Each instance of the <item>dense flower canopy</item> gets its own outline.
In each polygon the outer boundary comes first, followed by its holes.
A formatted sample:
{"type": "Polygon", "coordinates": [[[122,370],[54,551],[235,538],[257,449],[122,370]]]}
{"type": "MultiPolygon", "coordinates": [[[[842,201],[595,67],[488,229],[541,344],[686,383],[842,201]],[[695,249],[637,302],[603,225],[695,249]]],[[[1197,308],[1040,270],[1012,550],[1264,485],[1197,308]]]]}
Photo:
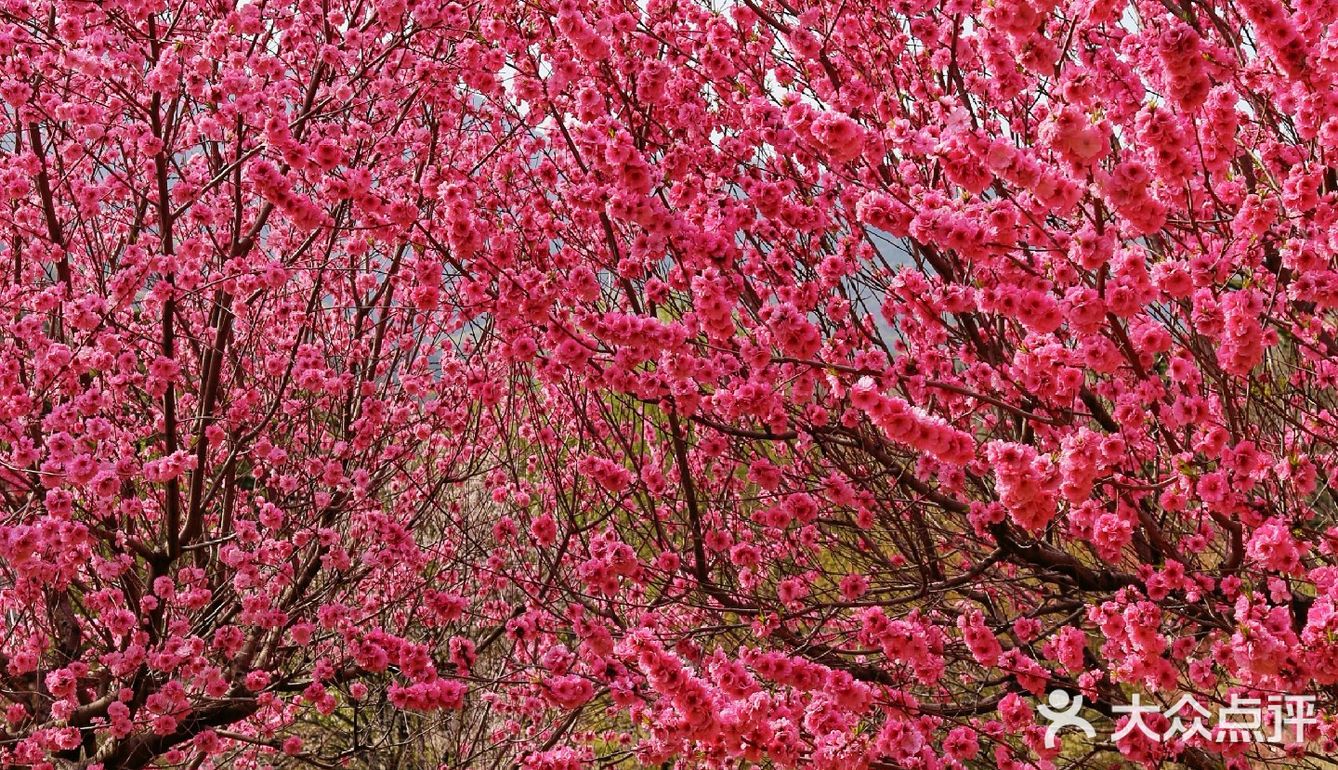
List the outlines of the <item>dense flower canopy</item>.
{"type": "Polygon", "coordinates": [[[1324,766],[1338,738],[1338,42],[1335,0],[641,0],[177,0],[0,0],[0,612],[0,765],[54,768],[345,766],[582,768],[586,767],[981,768],[1324,766]],[[1304,741],[1266,744],[1191,733],[1160,741],[1121,727],[1130,702],[1221,704],[1282,693],[1312,697],[1319,717],[1304,741]],[[1103,737],[1046,744],[1037,705],[1055,687],[1080,695],[1103,737]]]}

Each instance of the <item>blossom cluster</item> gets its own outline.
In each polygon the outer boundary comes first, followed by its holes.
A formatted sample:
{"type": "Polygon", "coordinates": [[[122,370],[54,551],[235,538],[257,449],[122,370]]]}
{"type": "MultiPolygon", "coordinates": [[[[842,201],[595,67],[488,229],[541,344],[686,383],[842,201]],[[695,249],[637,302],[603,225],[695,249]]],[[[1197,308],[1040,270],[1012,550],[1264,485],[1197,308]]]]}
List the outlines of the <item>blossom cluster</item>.
{"type": "Polygon", "coordinates": [[[617,0],[237,0],[0,0],[0,613],[0,766],[42,768],[437,766],[563,770],[623,766],[1057,770],[1084,766],[1307,767],[1338,751],[1338,10],[1333,0],[842,0],[617,0]],[[1132,692],[1169,704],[1314,696],[1303,739],[1230,742],[1148,716],[1151,734],[1126,727],[1132,692]],[[1104,741],[1049,740],[1038,699],[1056,689],[1079,694],[1104,741]]]}

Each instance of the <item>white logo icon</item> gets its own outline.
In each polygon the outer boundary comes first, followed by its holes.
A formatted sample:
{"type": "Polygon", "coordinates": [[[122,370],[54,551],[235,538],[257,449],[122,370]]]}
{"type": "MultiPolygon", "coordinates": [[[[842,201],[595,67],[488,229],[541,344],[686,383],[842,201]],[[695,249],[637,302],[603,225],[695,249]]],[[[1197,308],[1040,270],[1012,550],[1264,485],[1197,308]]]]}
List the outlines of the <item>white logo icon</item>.
{"type": "Polygon", "coordinates": [[[1045,731],[1045,748],[1054,748],[1057,734],[1061,729],[1068,728],[1080,729],[1088,738],[1095,738],[1096,732],[1092,724],[1078,714],[1084,705],[1081,693],[1075,697],[1063,690],[1053,690],[1047,696],[1048,705],[1042,704],[1037,707],[1038,712],[1052,723],[1045,731]]]}

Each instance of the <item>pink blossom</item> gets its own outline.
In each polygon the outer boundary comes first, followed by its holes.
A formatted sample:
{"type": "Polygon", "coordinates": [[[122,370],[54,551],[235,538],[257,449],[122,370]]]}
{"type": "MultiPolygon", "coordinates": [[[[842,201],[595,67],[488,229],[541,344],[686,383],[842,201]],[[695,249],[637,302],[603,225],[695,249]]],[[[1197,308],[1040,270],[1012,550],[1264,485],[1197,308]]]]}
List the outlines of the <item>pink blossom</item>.
{"type": "Polygon", "coordinates": [[[1227,0],[1207,6],[1025,0],[920,2],[454,2],[30,3],[10,1],[0,23],[0,455],[1,767],[341,765],[358,752],[428,737],[432,754],[481,766],[565,770],[621,765],[853,769],[1062,768],[1101,748],[1111,763],[1224,765],[1300,759],[1299,745],[1269,755],[1230,741],[1116,738],[1108,706],[1132,693],[1222,703],[1235,694],[1318,693],[1311,752],[1333,754],[1338,618],[1338,525],[1333,524],[1338,216],[1335,5],[1324,0],[1227,0]],[[1100,746],[1075,733],[1049,748],[1036,709],[1050,688],[1083,693],[1100,746]],[[339,716],[356,713],[357,746],[339,716]]]}

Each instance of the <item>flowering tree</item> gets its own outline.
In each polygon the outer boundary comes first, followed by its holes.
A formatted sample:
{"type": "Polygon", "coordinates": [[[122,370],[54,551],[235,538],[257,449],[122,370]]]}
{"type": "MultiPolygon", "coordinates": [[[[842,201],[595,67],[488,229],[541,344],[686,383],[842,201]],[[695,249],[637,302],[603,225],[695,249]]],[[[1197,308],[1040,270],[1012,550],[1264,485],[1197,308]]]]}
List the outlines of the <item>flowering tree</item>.
{"type": "Polygon", "coordinates": [[[8,0],[0,8],[0,456],[1,762],[7,766],[518,765],[535,770],[624,765],[910,768],[1105,766],[1116,760],[1200,768],[1324,764],[1336,748],[1338,684],[1338,416],[1338,4],[1316,0],[825,2],[535,2],[8,0]],[[1311,697],[1319,715],[1304,738],[1266,745],[1147,716],[1150,729],[1131,729],[1130,702],[1223,704],[1282,693],[1311,697]],[[1048,744],[1035,705],[1056,687],[1084,696],[1088,717],[1118,738],[1048,744]]]}

